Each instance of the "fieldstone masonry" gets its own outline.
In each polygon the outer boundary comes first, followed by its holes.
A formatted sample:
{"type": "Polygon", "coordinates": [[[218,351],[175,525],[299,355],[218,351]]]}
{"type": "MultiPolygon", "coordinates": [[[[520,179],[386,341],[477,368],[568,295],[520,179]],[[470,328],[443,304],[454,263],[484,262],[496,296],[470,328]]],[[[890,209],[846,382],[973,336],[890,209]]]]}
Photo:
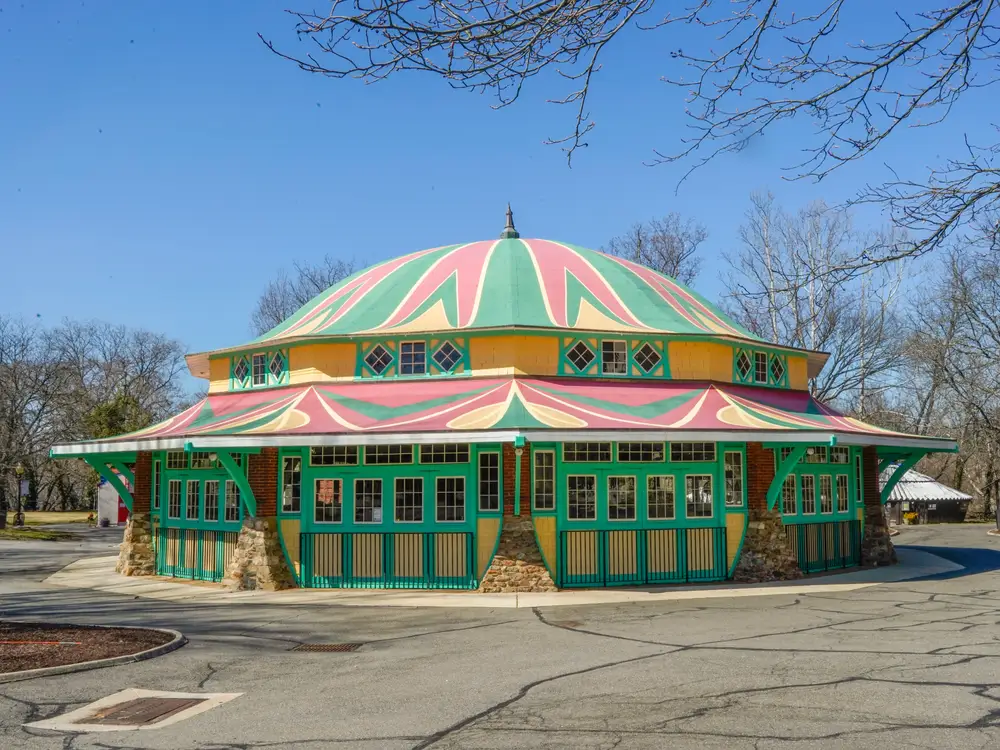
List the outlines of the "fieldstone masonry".
{"type": "Polygon", "coordinates": [[[509,515],[504,517],[498,550],[484,576],[481,582],[479,590],[486,593],[535,592],[557,591],[556,587],[545,565],[538,548],[532,520],[522,500],[522,516],[509,515]]]}
{"type": "Polygon", "coordinates": [[[278,473],[278,448],[262,448],[261,453],[248,455],[248,480],[255,497],[257,506],[257,516],[245,518],[240,530],[236,549],[224,580],[233,590],[255,589],[276,590],[295,587],[295,579],[288,567],[280,541],[276,508],[278,473]]]}
{"type": "Polygon", "coordinates": [[[863,565],[876,566],[891,565],[897,563],[897,556],[889,534],[888,526],[881,501],[879,482],[878,460],[877,449],[873,446],[863,448],[862,460],[864,511],[864,530],[861,545],[861,561],[863,565]]]}
{"type": "Polygon", "coordinates": [[[116,572],[126,576],[142,576],[155,574],[155,563],[150,512],[152,462],[151,452],[139,452],[136,456],[134,471],[135,481],[132,488],[133,505],[120,548],[116,572]]]}
{"type": "Polygon", "coordinates": [[[794,553],[787,541],[780,512],[767,509],[767,492],[775,476],[775,467],[773,451],[765,448],[759,443],[747,443],[747,462],[748,482],[747,489],[748,511],[748,523],[740,558],[733,575],[734,580],[742,582],[758,582],[795,579],[803,577],[794,553]]]}

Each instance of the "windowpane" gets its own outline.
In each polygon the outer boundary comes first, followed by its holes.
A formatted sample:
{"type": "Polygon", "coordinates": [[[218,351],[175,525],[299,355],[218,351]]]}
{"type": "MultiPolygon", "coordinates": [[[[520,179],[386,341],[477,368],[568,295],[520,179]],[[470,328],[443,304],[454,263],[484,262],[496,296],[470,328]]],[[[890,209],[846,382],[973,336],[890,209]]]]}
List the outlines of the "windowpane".
{"type": "Polygon", "coordinates": [[[231,480],[227,480],[225,486],[225,521],[239,521],[240,517],[240,492],[237,484],[231,480]]]}
{"type": "Polygon", "coordinates": [[[265,354],[254,354],[252,357],[252,384],[256,386],[266,384],[266,377],[267,358],[265,354]]]}
{"type": "Polygon", "coordinates": [[[712,502],[712,475],[689,475],[685,477],[686,503],[686,514],[688,518],[696,518],[711,517],[713,513],[712,502]]]}
{"type": "Polygon", "coordinates": [[[282,466],[282,511],[289,513],[298,513],[301,508],[301,458],[297,456],[284,456],[282,466]]]}
{"type": "Polygon", "coordinates": [[[181,515],[181,480],[169,480],[168,485],[168,518],[175,519],[179,519],[181,515]]]}
{"type": "Polygon", "coordinates": [[[400,464],[409,464],[413,463],[413,445],[378,445],[376,446],[366,446],[364,452],[364,460],[365,464],[377,465],[400,464]]]}
{"type": "Polygon", "coordinates": [[[670,460],[674,462],[710,462],[716,460],[716,447],[714,443],[671,443],[670,446],[671,451],[670,456],[670,460]]]}
{"type": "Polygon", "coordinates": [[[608,520],[636,520],[636,478],[632,476],[609,476],[608,481],[608,520]]]}
{"type": "Polygon", "coordinates": [[[647,503],[648,517],[652,519],[663,520],[675,518],[675,481],[673,476],[647,476],[647,503]]]}
{"type": "Polygon", "coordinates": [[[770,368],[771,382],[775,384],[780,384],[785,374],[785,367],[781,357],[778,355],[771,355],[770,360],[770,368]]]}
{"type": "Polygon", "coordinates": [[[437,477],[436,482],[436,491],[435,495],[436,507],[436,520],[440,522],[460,522],[465,520],[465,477],[437,477]]]}
{"type": "Polygon", "coordinates": [[[768,354],[761,352],[754,352],[754,381],[760,383],[768,383],[768,354]]]}
{"type": "Polygon", "coordinates": [[[323,446],[310,448],[310,466],[345,465],[358,465],[358,452],[359,450],[357,446],[323,446]]]}
{"type": "Polygon", "coordinates": [[[743,456],[741,452],[733,451],[724,453],[725,491],[725,504],[730,507],[741,507],[744,503],[743,470],[743,456]]]}
{"type": "Polygon", "coordinates": [[[837,476],[836,480],[837,500],[837,510],[840,512],[847,512],[849,509],[849,500],[850,500],[848,475],[842,474],[837,476]]]}
{"type": "Polygon", "coordinates": [[[183,451],[169,451],[166,455],[166,468],[169,470],[181,470],[187,468],[187,454],[183,451]]]}
{"type": "Polygon", "coordinates": [[[218,462],[211,460],[211,452],[199,451],[191,452],[190,463],[190,467],[193,469],[208,469],[215,468],[218,462]]]}
{"type": "Polygon", "coordinates": [[[858,503],[862,503],[864,490],[862,480],[861,457],[856,455],[855,462],[855,471],[857,499],[858,503]]]}
{"type": "Polygon", "coordinates": [[[802,475],[800,479],[801,483],[802,499],[801,506],[803,514],[815,514],[816,510],[815,476],[810,475],[802,475]]]}
{"type": "Polygon", "coordinates": [[[500,511],[500,473],[499,468],[500,454],[496,452],[484,452],[479,455],[479,510],[485,512],[500,511]]]}
{"type": "Polygon", "coordinates": [[[366,356],[364,361],[374,373],[380,375],[387,369],[392,362],[393,356],[386,348],[381,345],[376,345],[366,356]]]}
{"type": "Polygon", "coordinates": [[[850,449],[847,447],[832,447],[830,450],[830,464],[848,465],[850,462],[850,449]]]}
{"type": "Polygon", "coordinates": [[[616,340],[612,341],[602,341],[602,374],[627,374],[628,357],[627,352],[627,345],[625,341],[616,340]]]}
{"type": "Polygon", "coordinates": [[[636,363],[644,373],[650,373],[660,362],[662,358],[660,354],[649,343],[645,343],[634,353],[634,358],[636,363]]]}
{"type": "Polygon", "coordinates": [[[795,515],[797,511],[797,484],[795,475],[791,474],[785,478],[782,488],[782,513],[788,515],[795,515]]]}
{"type": "Polygon", "coordinates": [[[270,372],[274,380],[279,381],[281,380],[284,374],[286,364],[284,354],[279,351],[271,355],[269,366],[270,372]]]}
{"type": "Polygon", "coordinates": [[[233,375],[235,380],[241,385],[245,385],[250,373],[250,368],[246,356],[238,358],[233,368],[233,375]]]}
{"type": "Polygon", "coordinates": [[[596,519],[596,476],[570,475],[567,479],[568,518],[579,520],[596,519]]]}
{"type": "Polygon", "coordinates": [[[160,482],[161,462],[158,460],[153,462],[152,475],[152,509],[157,510],[160,508],[160,499],[161,491],[160,482]]]}
{"type": "Polygon", "coordinates": [[[218,521],[219,517],[219,480],[211,480],[204,483],[205,504],[204,517],[205,521],[218,521]]]}
{"type": "Polygon", "coordinates": [[[442,371],[448,372],[461,360],[462,356],[461,351],[450,342],[446,342],[439,347],[432,356],[435,362],[442,371]]]}
{"type": "Polygon", "coordinates": [[[534,451],[534,508],[541,510],[553,510],[555,506],[555,476],[554,459],[555,453],[551,451],[534,451]]]}
{"type": "Polygon", "coordinates": [[[832,491],[832,477],[829,475],[822,475],[820,478],[820,512],[826,514],[832,513],[833,508],[832,491]]]}
{"type": "Polygon", "coordinates": [[[355,480],[354,519],[356,523],[381,523],[383,519],[383,489],[382,480],[355,480]]]}
{"type": "Polygon", "coordinates": [[[740,350],[737,355],[736,360],[736,366],[740,379],[747,380],[751,374],[752,366],[751,360],[749,354],[744,350],[740,350]]]}
{"type": "Polygon", "coordinates": [[[582,373],[594,361],[595,357],[593,352],[583,341],[576,343],[567,353],[567,359],[582,373]]]}
{"type": "Polygon", "coordinates": [[[605,443],[565,443],[563,446],[563,460],[566,462],[610,462],[612,459],[611,442],[605,443]]]}
{"type": "Polygon", "coordinates": [[[470,450],[468,444],[429,444],[420,446],[420,462],[427,464],[443,464],[466,463],[470,462],[470,450]]]}
{"type": "Polygon", "coordinates": [[[808,464],[820,464],[827,463],[827,446],[815,446],[808,450],[804,458],[804,462],[808,464]]]}
{"type": "Polygon", "coordinates": [[[404,375],[423,374],[426,372],[426,354],[424,342],[403,342],[400,346],[400,373],[404,375]]]}
{"type": "Polygon", "coordinates": [[[186,490],[186,508],[185,519],[199,519],[199,480],[188,480],[186,490]]]}
{"type": "Polygon", "coordinates": [[[665,460],[665,444],[653,442],[647,443],[640,442],[636,443],[618,443],[618,462],[660,462],[665,460]]]}
{"type": "MultiPolygon", "coordinates": [[[[342,480],[325,478],[314,480],[314,518],[317,523],[340,523],[342,519],[342,480]]],[[[356,501],[355,505],[356,521],[358,521],[357,514],[358,505],[356,501]]]]}
{"type": "MultiPolygon", "coordinates": [[[[400,522],[419,522],[423,520],[423,478],[396,478],[395,483],[395,521],[400,522]]],[[[379,490],[379,496],[381,496],[381,480],[357,480],[360,481],[373,481],[378,482],[379,490]]]]}

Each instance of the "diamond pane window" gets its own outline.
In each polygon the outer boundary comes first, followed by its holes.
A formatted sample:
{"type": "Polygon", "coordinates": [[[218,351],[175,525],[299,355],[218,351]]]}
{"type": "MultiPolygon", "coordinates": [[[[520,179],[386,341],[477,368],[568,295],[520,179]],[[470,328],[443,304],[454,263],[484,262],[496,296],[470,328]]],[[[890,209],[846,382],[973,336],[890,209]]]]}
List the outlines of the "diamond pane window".
{"type": "Polygon", "coordinates": [[[628,359],[626,341],[602,341],[602,373],[605,374],[623,375],[627,374],[628,359]]]}
{"type": "Polygon", "coordinates": [[[444,342],[435,352],[432,356],[434,361],[442,371],[448,372],[452,370],[461,359],[462,355],[459,349],[449,342],[444,342]]]}
{"type": "Polygon", "coordinates": [[[582,372],[595,360],[595,354],[584,342],[580,341],[569,350],[567,357],[576,369],[582,372]]]}
{"type": "Polygon", "coordinates": [[[233,375],[235,380],[242,384],[246,381],[250,373],[250,368],[246,357],[240,357],[234,366],[233,371],[233,375]]]}
{"type": "Polygon", "coordinates": [[[642,371],[648,374],[654,370],[660,362],[662,358],[655,348],[645,342],[636,352],[634,356],[635,361],[642,371]]]}
{"type": "Polygon", "coordinates": [[[282,352],[275,352],[270,359],[269,368],[271,375],[277,380],[281,380],[285,370],[285,358],[282,352]]]}
{"type": "Polygon", "coordinates": [[[785,371],[785,367],[780,356],[772,355],[770,359],[770,372],[772,383],[780,383],[784,377],[785,371]]]}
{"type": "Polygon", "coordinates": [[[737,356],[736,361],[737,372],[742,380],[746,380],[749,376],[752,368],[752,363],[748,353],[744,350],[740,350],[737,356]]]}
{"type": "Polygon", "coordinates": [[[374,347],[366,356],[364,361],[371,370],[377,374],[382,374],[391,364],[393,359],[392,355],[386,348],[379,344],[374,347]]]}

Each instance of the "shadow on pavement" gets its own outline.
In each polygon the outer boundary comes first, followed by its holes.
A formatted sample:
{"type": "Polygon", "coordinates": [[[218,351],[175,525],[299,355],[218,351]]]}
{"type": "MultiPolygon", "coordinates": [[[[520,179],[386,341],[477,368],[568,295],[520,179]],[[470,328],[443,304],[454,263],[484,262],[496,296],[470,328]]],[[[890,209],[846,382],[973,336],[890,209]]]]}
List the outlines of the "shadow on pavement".
{"type": "Polygon", "coordinates": [[[951,579],[1000,569],[1000,551],[975,547],[949,547],[914,545],[897,545],[898,549],[919,551],[935,555],[962,566],[964,569],[929,575],[912,579],[911,581],[951,579]]]}

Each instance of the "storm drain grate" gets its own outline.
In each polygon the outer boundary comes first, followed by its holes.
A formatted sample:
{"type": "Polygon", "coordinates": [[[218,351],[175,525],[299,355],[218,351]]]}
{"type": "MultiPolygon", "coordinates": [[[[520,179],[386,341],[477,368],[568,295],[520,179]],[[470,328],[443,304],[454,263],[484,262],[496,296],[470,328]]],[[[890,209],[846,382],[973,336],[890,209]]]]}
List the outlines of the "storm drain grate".
{"type": "Polygon", "coordinates": [[[85,720],[89,724],[138,726],[154,724],[187,709],[205,702],[206,699],[194,698],[169,698],[150,697],[139,698],[103,708],[85,720]]]}
{"type": "Polygon", "coordinates": [[[300,644],[291,649],[292,651],[309,652],[350,652],[357,651],[364,643],[347,643],[325,644],[320,643],[318,644],[300,644]]]}

